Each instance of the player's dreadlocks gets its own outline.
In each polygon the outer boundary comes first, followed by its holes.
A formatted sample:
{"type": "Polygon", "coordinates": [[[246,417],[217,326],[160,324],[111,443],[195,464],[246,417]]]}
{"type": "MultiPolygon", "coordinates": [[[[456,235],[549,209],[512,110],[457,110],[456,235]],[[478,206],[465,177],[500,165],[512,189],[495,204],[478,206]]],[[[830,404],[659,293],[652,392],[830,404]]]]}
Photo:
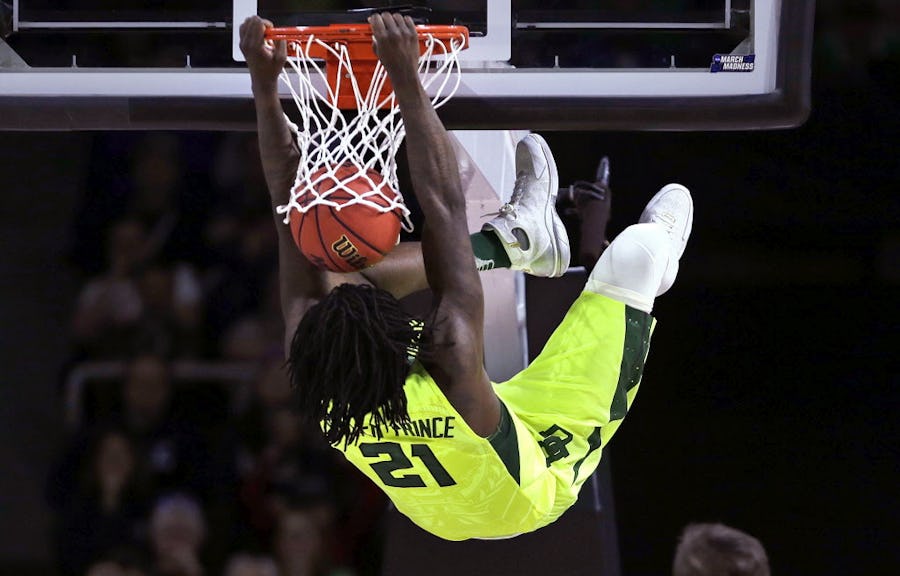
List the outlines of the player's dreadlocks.
{"type": "Polygon", "coordinates": [[[431,332],[422,323],[402,310],[397,300],[388,292],[366,285],[343,284],[306,312],[293,337],[288,361],[290,378],[302,417],[315,424],[322,423],[326,439],[330,444],[353,443],[358,439],[367,415],[372,414],[372,423],[379,426],[398,427],[409,419],[406,396],[403,388],[410,366],[415,359],[427,356],[431,332]]]}

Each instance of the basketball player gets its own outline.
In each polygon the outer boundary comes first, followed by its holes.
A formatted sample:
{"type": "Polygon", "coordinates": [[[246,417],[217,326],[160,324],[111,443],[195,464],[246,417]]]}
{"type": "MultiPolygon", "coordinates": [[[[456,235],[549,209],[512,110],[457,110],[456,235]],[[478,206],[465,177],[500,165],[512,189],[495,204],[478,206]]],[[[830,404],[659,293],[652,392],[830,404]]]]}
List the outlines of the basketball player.
{"type": "MultiPolygon", "coordinates": [[[[421,85],[415,68],[420,47],[412,20],[390,13],[370,17],[379,58],[390,76],[406,128],[407,151],[414,191],[425,216],[421,244],[401,244],[382,262],[357,274],[338,275],[314,269],[299,253],[286,226],[279,221],[281,294],[291,379],[303,416],[320,423],[327,440],[386,492],[398,509],[422,528],[445,539],[504,538],[535,530],[557,519],[576,499],[581,485],[598,465],[602,448],[617,429],[636,395],[654,321],[650,315],[655,297],[671,287],[691,228],[693,207],[687,189],[669,184],[649,203],[638,224],[625,229],[601,255],[584,290],[537,359],[521,373],[501,385],[490,382],[484,370],[484,298],[473,254],[484,260],[484,246],[499,247],[512,268],[554,277],[565,272],[569,261],[568,238],[554,208],[558,185],[554,160],[542,137],[531,134],[516,149],[517,180],[511,199],[471,242],[467,234],[464,196],[451,142],[421,85]],[[396,299],[426,286],[434,292],[433,310],[424,321],[404,313],[396,299]]],[[[241,26],[241,46],[249,66],[256,105],[261,154],[273,205],[287,204],[299,160],[275,90],[285,59],[285,45],[264,43],[265,21],[253,16],[241,26]]]]}

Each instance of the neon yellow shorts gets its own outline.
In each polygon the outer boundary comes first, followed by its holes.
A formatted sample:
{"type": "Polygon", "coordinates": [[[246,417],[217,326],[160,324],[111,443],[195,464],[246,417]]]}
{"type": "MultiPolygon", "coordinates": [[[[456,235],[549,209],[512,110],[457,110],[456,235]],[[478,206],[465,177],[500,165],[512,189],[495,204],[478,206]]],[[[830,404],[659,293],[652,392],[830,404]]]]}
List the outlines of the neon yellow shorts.
{"type": "MultiPolygon", "coordinates": [[[[574,303],[537,358],[524,370],[506,382],[494,385],[495,391],[507,408],[518,432],[518,450],[523,475],[529,470],[553,473],[556,479],[555,501],[546,523],[552,522],[575,502],[581,486],[599,464],[602,450],[620,425],[637,394],[655,320],[650,315],[602,295],[585,290],[574,303]],[[543,460],[544,466],[524,465],[543,460]]],[[[520,481],[524,485],[530,480],[524,476],[520,481]]]]}

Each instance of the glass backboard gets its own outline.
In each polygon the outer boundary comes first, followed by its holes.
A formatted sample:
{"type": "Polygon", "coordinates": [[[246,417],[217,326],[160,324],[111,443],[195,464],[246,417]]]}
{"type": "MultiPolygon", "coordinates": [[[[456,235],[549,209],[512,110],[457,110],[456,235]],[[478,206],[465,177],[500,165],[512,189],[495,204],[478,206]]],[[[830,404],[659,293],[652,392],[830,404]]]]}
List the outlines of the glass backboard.
{"type": "MultiPolygon", "coordinates": [[[[648,0],[587,2],[579,0],[422,0],[405,2],[419,22],[465,24],[471,31],[471,49],[462,55],[462,84],[456,96],[440,113],[448,127],[476,129],[760,129],[796,126],[807,117],[814,0],[648,0]]],[[[128,129],[254,129],[249,80],[237,43],[237,25],[249,14],[258,13],[280,26],[364,20],[370,1],[235,0],[230,4],[203,0],[154,2],[90,0],[14,0],[6,9],[0,52],[0,130],[128,129]]]]}

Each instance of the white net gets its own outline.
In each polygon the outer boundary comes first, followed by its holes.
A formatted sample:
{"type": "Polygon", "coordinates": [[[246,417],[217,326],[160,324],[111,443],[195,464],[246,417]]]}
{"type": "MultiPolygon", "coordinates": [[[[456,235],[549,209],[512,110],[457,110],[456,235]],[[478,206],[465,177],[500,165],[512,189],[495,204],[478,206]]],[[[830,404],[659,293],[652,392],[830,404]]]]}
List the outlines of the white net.
{"type": "MultiPolygon", "coordinates": [[[[337,42],[327,43],[310,35],[306,41],[288,43],[288,60],[292,73],[286,69],[281,78],[288,87],[300,113],[298,125],[288,120],[295,135],[300,154],[299,167],[289,203],[276,208],[288,224],[292,209],[304,213],[315,206],[323,204],[338,209],[353,204],[362,204],[380,212],[398,211],[404,230],[413,231],[408,210],[399,191],[395,157],[406,133],[393,90],[381,94],[388,75],[380,62],[376,62],[370,86],[361,86],[355,74],[347,44],[337,42]],[[330,87],[323,62],[309,57],[314,49],[319,52],[323,49],[337,61],[336,84],[330,87]],[[349,83],[356,106],[356,114],[345,114],[338,105],[343,83],[349,83]]],[[[455,94],[460,84],[459,54],[464,47],[464,38],[443,40],[426,33],[418,68],[421,81],[435,108],[439,108],[455,94]]]]}

